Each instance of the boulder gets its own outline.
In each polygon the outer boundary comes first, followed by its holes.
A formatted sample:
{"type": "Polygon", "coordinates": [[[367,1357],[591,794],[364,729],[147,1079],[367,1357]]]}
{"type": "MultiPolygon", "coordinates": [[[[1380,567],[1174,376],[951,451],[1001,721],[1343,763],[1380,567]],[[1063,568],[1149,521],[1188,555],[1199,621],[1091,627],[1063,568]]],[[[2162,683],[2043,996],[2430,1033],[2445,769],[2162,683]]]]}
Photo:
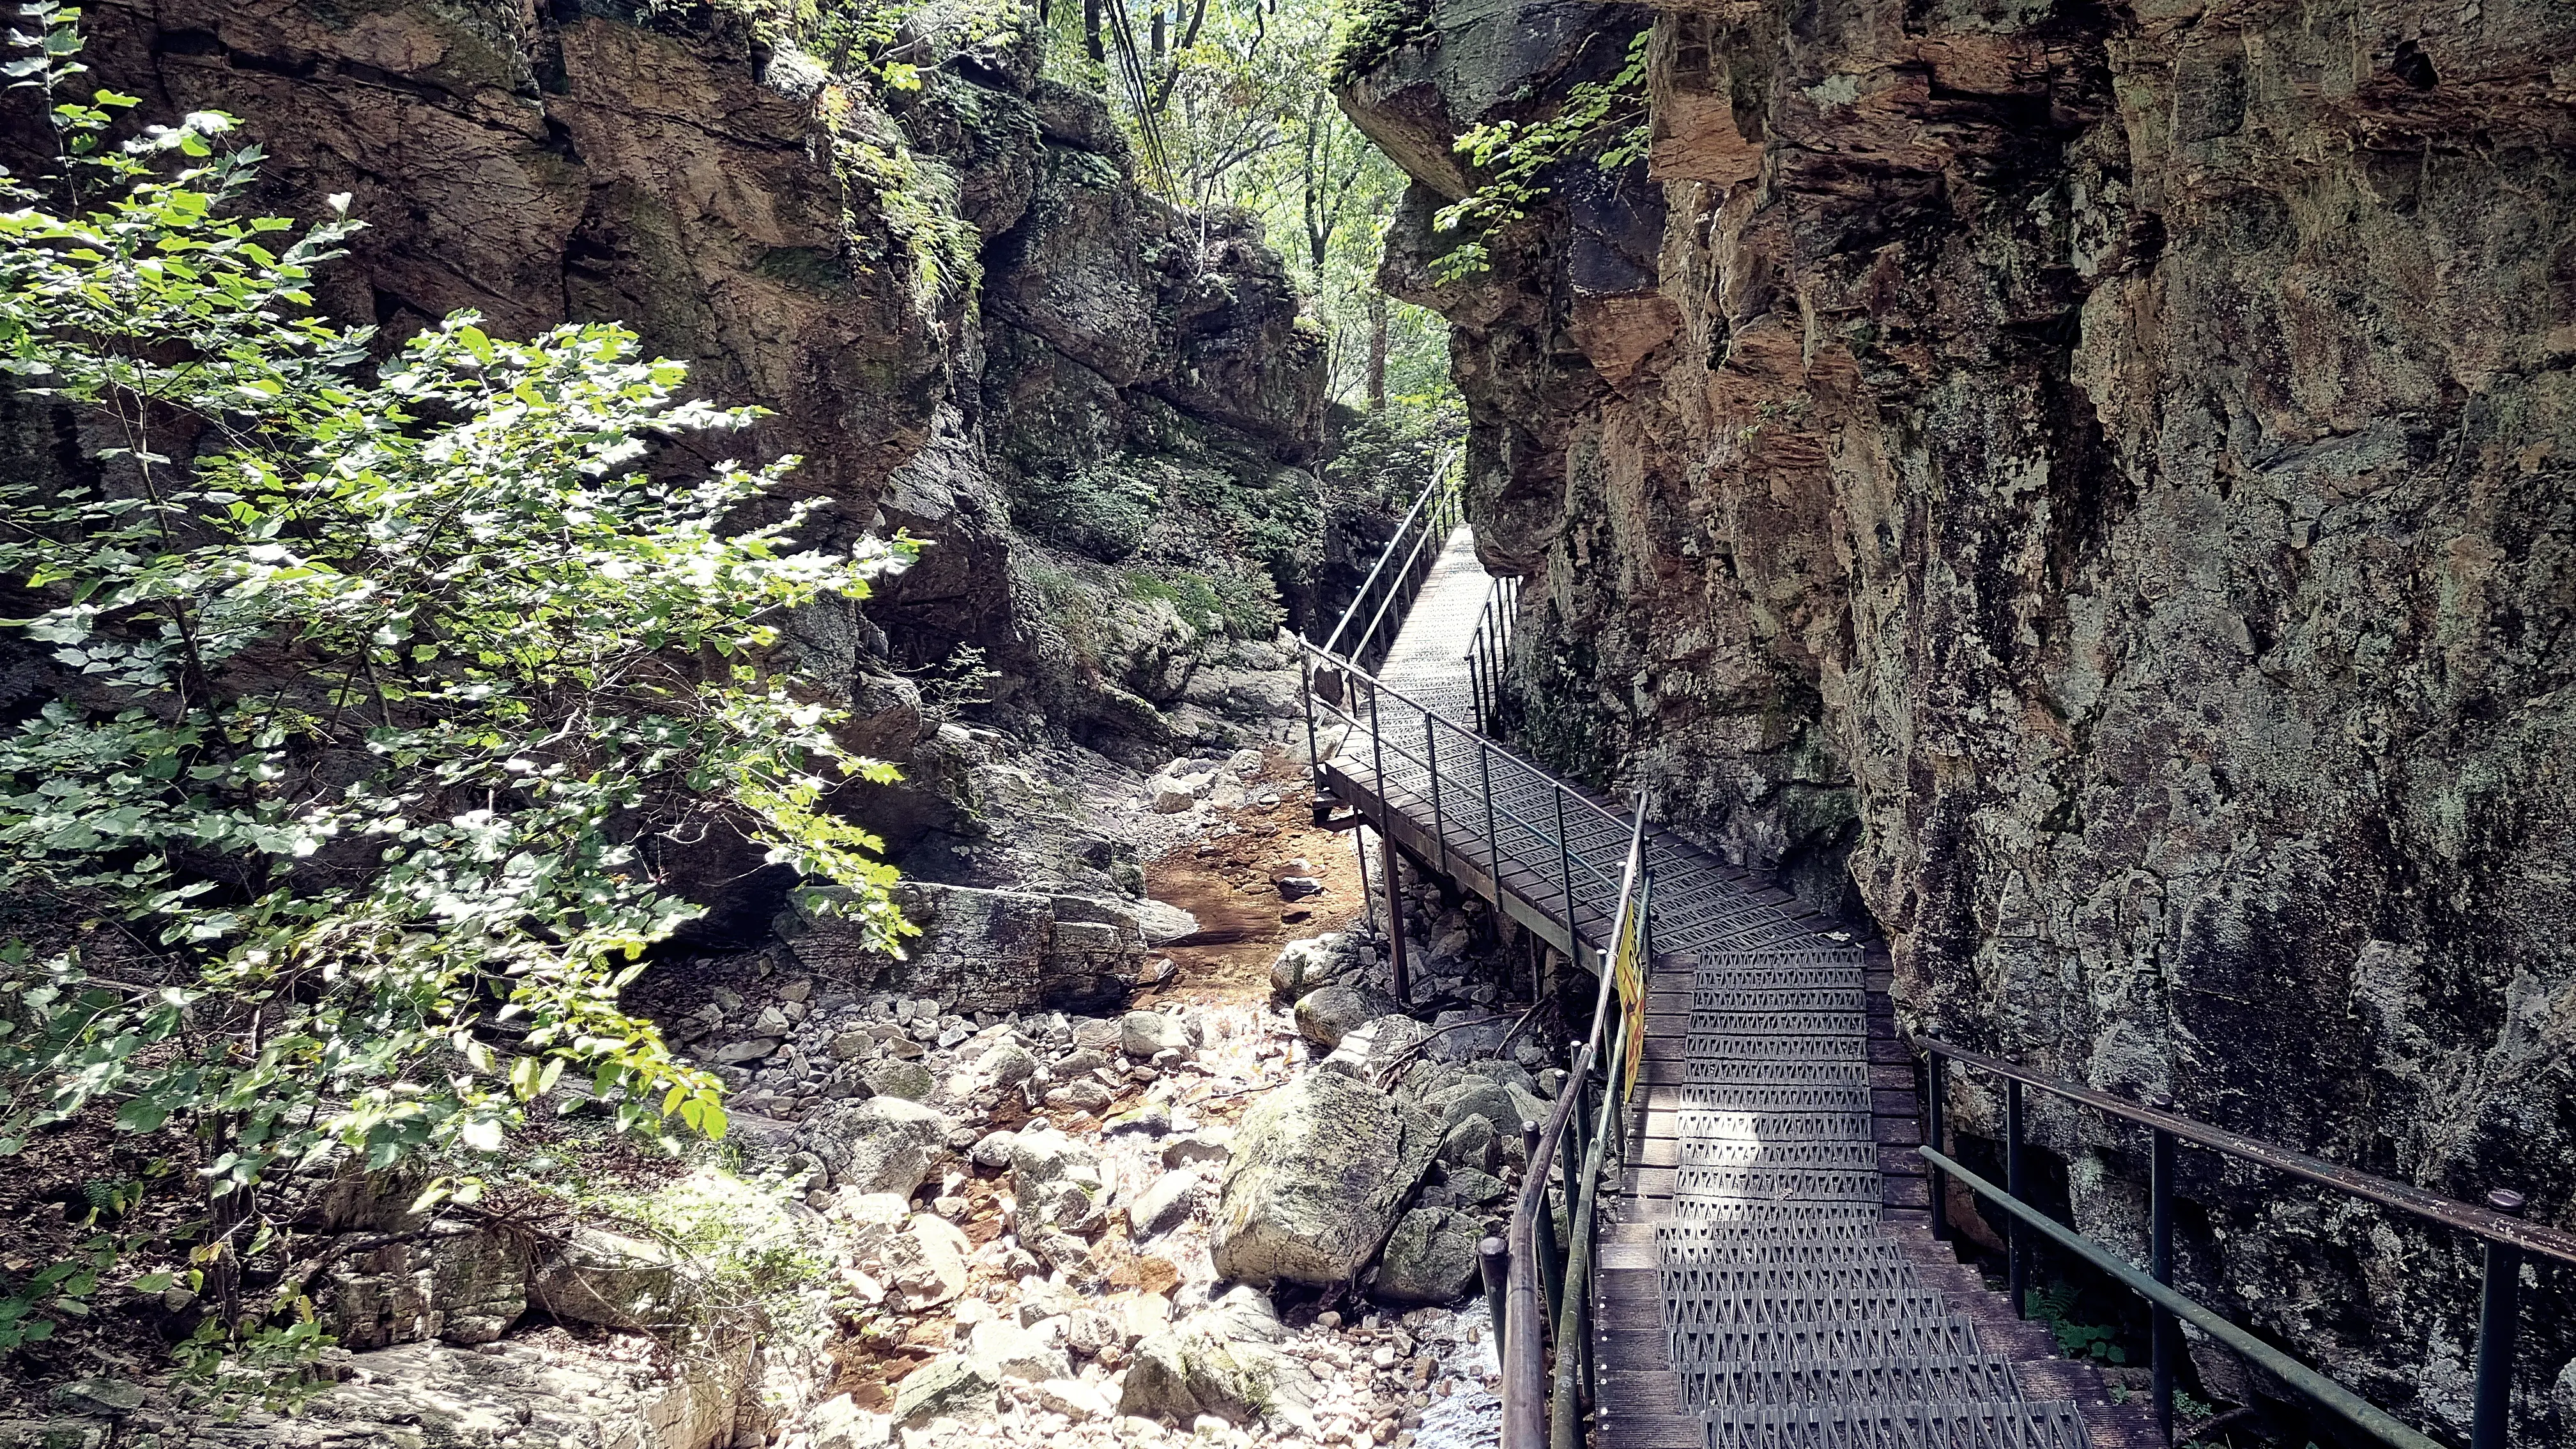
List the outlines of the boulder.
{"type": "Polygon", "coordinates": [[[1271,968],[1272,995],[1281,1002],[1292,1002],[1317,989],[1351,975],[1356,968],[1355,950],[1342,932],[1329,934],[1290,942],[1282,948],[1271,968]]]}
{"type": "Polygon", "coordinates": [[[844,1393],[815,1407],[807,1417],[805,1431],[813,1449],[878,1449],[892,1442],[894,1423],[889,1417],[858,1408],[849,1394],[844,1393]]]}
{"type": "Polygon", "coordinates": [[[1438,1156],[1441,1161],[1456,1168],[1490,1171],[1498,1160],[1500,1148],[1499,1125],[1482,1116],[1471,1115],[1451,1125],[1444,1134],[1438,1156]]]}
{"type": "Polygon", "coordinates": [[[1392,1069],[1427,1038],[1429,1029],[1409,1016],[1390,1013],[1346,1034],[1320,1067],[1320,1071],[1372,1082],[1392,1069]]]}
{"type": "Polygon", "coordinates": [[[1137,1134],[1158,1137],[1168,1132],[1171,1124],[1170,1111],[1166,1103],[1149,1101],[1132,1110],[1113,1115],[1102,1121],[1103,1136],[1137,1134]]]}
{"type": "Polygon", "coordinates": [[[886,1058],[870,1062],[860,1069],[859,1078],[874,1095],[922,1102],[930,1096],[936,1085],[933,1073],[920,1062],[886,1058]]]}
{"type": "Polygon", "coordinates": [[[933,1214],[915,1213],[902,1230],[888,1241],[879,1254],[889,1283],[901,1296],[904,1308],[915,1312],[957,1298],[967,1287],[969,1276],[967,1261],[974,1248],[957,1226],[933,1214]]]}
{"type": "Polygon", "coordinates": [[[1078,1423],[1111,1417],[1117,1410],[1097,1386],[1079,1379],[1060,1378],[1042,1382],[1035,1387],[1032,1397],[1037,1406],[1046,1411],[1061,1414],[1078,1423]]]}
{"type": "Polygon", "coordinates": [[[1164,1143],[1160,1152],[1160,1160],[1166,1169],[1175,1169],[1200,1163],[1222,1163],[1230,1154],[1231,1131],[1223,1128],[1212,1128],[1171,1138],[1164,1143]]]}
{"type": "Polygon", "coordinates": [[[834,1103],[806,1119],[796,1136],[797,1145],[813,1153],[830,1170],[834,1187],[851,1187],[862,1193],[893,1193],[908,1197],[926,1177],[952,1126],[946,1117],[930,1107],[901,1097],[879,1096],[860,1101],[834,1103]]]}
{"type": "Polygon", "coordinates": [[[1440,1012],[1430,1024],[1435,1035],[1426,1049],[1429,1055],[1443,1061],[1462,1063],[1496,1057],[1517,1023],[1517,1015],[1484,1008],[1469,1008],[1440,1012]]]}
{"type": "Polygon", "coordinates": [[[1389,1236],[1372,1292],[1380,1301],[1411,1304],[1446,1304],[1464,1297],[1476,1281],[1479,1268],[1476,1248],[1482,1235],[1481,1221],[1446,1208],[1422,1208],[1405,1213],[1389,1236]]]}
{"type": "Polygon", "coordinates": [[[1124,1415],[1150,1419],[1170,1418],[1185,1423],[1202,1414],[1216,1415],[1235,1425],[1250,1425],[1282,1406],[1282,1372],[1278,1354],[1266,1345],[1231,1341],[1212,1329],[1194,1322],[1153,1334],[1139,1342],[1121,1388],[1119,1411],[1124,1415]]]}
{"type": "Polygon", "coordinates": [[[1163,1050],[1177,1050],[1187,1054],[1195,1048],[1185,1022],[1177,1016],[1155,1011],[1139,1010],[1126,1013],[1120,1020],[1120,1047],[1128,1056],[1140,1059],[1151,1059],[1163,1050]]]}
{"type": "Polygon", "coordinates": [[[1294,1010],[1296,1027],[1303,1038],[1327,1049],[1336,1047],[1353,1031],[1381,1017],[1400,1012],[1400,1006],[1392,997],[1371,987],[1333,983],[1297,999],[1294,1010]]]}
{"type": "Polygon", "coordinates": [[[1017,1042],[1003,1041],[987,1051],[974,1065],[974,1080],[978,1088],[987,1090],[1017,1088],[1036,1073],[1041,1064],[1036,1056],[1017,1042]]]}
{"type": "Polygon", "coordinates": [[[1424,1100],[1423,1107],[1438,1117],[1445,1129],[1479,1117],[1493,1126],[1497,1132],[1518,1130],[1524,1108],[1503,1085],[1482,1077],[1471,1077],[1439,1091],[1424,1100]]]}
{"type": "Polygon", "coordinates": [[[969,1153],[969,1159],[977,1167],[988,1169],[1000,1169],[1009,1167],[1017,1140],[1016,1134],[1009,1131],[995,1131],[986,1134],[974,1144],[969,1153]]]}
{"type": "Polygon", "coordinates": [[[997,1384],[965,1355],[946,1355],[914,1370],[898,1384],[892,1406],[892,1418],[907,1425],[940,1413],[991,1408],[997,1384]]]}
{"type": "Polygon", "coordinates": [[[1224,1277],[1260,1286],[1287,1281],[1322,1287],[1349,1283],[1383,1243],[1399,1208],[1421,1179],[1440,1143],[1437,1121],[1369,1086],[1335,1074],[1315,1071],[1259,1099],[1238,1130],[1225,1172],[1210,1243],[1214,1266],[1224,1277]]]}
{"type": "Polygon", "coordinates": [[[1150,948],[1164,947],[1196,934],[1202,928],[1196,917],[1187,911],[1164,902],[1143,898],[1130,905],[1145,943],[1150,948]]]}
{"type": "Polygon", "coordinates": [[[621,1330],[634,1330],[668,1325],[677,1309],[680,1267],[678,1257],[662,1245],[582,1226],[538,1258],[528,1280],[528,1300],[557,1319],[621,1330]]]}
{"type": "Polygon", "coordinates": [[[1012,1148],[1013,1191],[1024,1239],[1031,1228],[1044,1227],[1086,1236],[1105,1221],[1106,1186],[1096,1158],[1088,1147],[1050,1126],[1021,1131],[1012,1148]]]}
{"type": "Polygon", "coordinates": [[[1186,1218],[1195,1205],[1203,1179],[1195,1170],[1165,1171],[1127,1206],[1131,1237],[1140,1240],[1167,1230],[1186,1218]]]}
{"type": "Polygon", "coordinates": [[[914,1213],[907,1197],[891,1193],[862,1194],[845,1188],[835,1193],[828,1212],[851,1252],[863,1258],[881,1253],[885,1245],[901,1232],[914,1213]]]}
{"type": "Polygon", "coordinates": [[[1065,1349],[1050,1344],[1028,1329],[997,1318],[974,1324],[966,1350],[967,1360],[985,1377],[996,1381],[1013,1380],[1036,1382],[1067,1377],[1071,1370],[1065,1349]]]}
{"type": "Polygon", "coordinates": [[[1499,1204],[1510,1190],[1505,1183],[1487,1172],[1468,1165],[1448,1168],[1445,1184],[1456,1203],[1463,1207],[1484,1207],[1499,1204]]]}

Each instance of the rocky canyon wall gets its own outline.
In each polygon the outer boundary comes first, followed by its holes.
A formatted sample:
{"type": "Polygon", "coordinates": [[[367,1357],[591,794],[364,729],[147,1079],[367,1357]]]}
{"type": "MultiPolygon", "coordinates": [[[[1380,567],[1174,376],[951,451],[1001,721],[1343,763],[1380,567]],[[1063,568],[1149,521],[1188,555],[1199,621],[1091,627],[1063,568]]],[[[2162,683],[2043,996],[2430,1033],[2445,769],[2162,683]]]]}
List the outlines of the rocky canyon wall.
{"type": "MultiPolygon", "coordinates": [[[[1447,316],[1472,418],[1473,506],[1490,566],[1526,576],[1520,674],[1526,742],[1576,770],[1651,784],[1669,821],[1887,933],[1906,1024],[2112,1090],[2170,1092],[2186,1113],[2469,1199],[2509,1185],[2550,1222],[2576,1224],[2576,492],[2576,11],[2535,0],[2429,7],[2370,0],[1713,0],[1664,8],[1440,0],[1377,15],[1344,105],[1417,180],[1390,235],[1384,280],[1447,316]],[[1448,143],[1473,122],[1544,114],[1577,81],[1609,74],[1638,30],[1650,29],[1651,159],[1621,175],[1569,161],[1526,221],[1489,238],[1491,272],[1443,283],[1432,213],[1468,188],[1448,143]]],[[[2187,1157],[2191,1286],[2427,1424],[2464,1427],[2475,1264],[2471,1247],[2187,1157]]],[[[2136,1242],[2143,1154],[2098,1122],[2049,1111],[2035,1118],[2087,1229],[2136,1242]]],[[[2534,1443],[2576,1437],[2576,1314],[2559,1288],[2530,1311],[2517,1405],[2534,1443]]]]}
{"type": "MultiPolygon", "coordinates": [[[[907,767],[906,787],[854,786],[850,805],[918,869],[947,869],[992,827],[977,779],[1016,741],[1073,739],[1152,769],[1180,750],[1235,748],[1239,726],[1277,705],[1244,680],[1281,664],[1274,631],[1317,584],[1324,351],[1278,259],[1247,216],[1176,210],[1135,184],[1123,137],[1098,97],[1044,80],[1033,34],[975,34],[962,14],[927,6],[904,38],[922,73],[913,91],[844,82],[738,7],[404,0],[349,4],[155,1],[93,9],[85,20],[92,80],[141,97],[141,122],[223,109],[268,153],[252,205],[310,219],[338,192],[367,226],[314,289],[324,311],[379,325],[386,349],[453,310],[475,309],[494,332],[521,337],[565,321],[621,320],[653,351],[691,362],[697,395],[771,410],[751,436],[721,443],[755,457],[801,455],[793,486],[828,499],[822,542],[904,528],[930,547],[862,609],[819,609],[792,622],[795,667],[853,715],[846,742],[907,767]]],[[[85,442],[21,408],[8,410],[8,452],[29,466],[81,457],[85,442]]],[[[21,175],[43,170],[35,110],[14,97],[0,148],[21,175]]],[[[759,862],[711,849],[667,866],[715,894],[759,862]]],[[[714,928],[764,930],[776,892],[755,891],[714,928]]],[[[41,660],[3,671],[13,701],[51,692],[41,660]]],[[[1071,847],[1059,877],[1095,888],[1111,882],[1071,847]]]]}

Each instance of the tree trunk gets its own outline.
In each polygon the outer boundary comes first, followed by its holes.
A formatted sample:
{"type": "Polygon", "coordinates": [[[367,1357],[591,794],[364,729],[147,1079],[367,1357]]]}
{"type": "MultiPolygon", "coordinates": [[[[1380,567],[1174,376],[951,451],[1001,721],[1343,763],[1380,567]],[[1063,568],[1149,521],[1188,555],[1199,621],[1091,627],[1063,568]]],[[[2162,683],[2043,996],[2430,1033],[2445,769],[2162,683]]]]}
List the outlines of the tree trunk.
{"type": "Polygon", "coordinates": [[[1386,404],[1386,367],[1389,348],[1387,305],[1385,294],[1373,289],[1367,293],[1368,348],[1365,386],[1369,410],[1374,413],[1384,411],[1386,404]]]}
{"type": "Polygon", "coordinates": [[[1084,0],[1084,18],[1083,23],[1087,56],[1092,62],[1105,64],[1107,57],[1103,34],[1104,25],[1103,0],[1084,0]]]}

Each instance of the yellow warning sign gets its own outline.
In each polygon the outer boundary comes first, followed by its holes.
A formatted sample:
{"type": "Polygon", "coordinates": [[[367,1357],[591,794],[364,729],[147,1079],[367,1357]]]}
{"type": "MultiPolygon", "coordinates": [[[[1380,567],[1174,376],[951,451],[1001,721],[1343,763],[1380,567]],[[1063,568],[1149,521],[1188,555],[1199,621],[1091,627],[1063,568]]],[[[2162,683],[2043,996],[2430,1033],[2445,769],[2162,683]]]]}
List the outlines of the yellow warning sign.
{"type": "Polygon", "coordinates": [[[1622,1003],[1625,1041],[1624,1058],[1625,1081],[1620,1085],[1623,1103],[1631,1096],[1640,1073],[1645,1035],[1645,1006],[1647,970],[1645,918],[1651,879],[1639,881],[1633,901],[1622,917],[1619,938],[1614,944],[1612,962],[1613,978],[1622,1003]]]}

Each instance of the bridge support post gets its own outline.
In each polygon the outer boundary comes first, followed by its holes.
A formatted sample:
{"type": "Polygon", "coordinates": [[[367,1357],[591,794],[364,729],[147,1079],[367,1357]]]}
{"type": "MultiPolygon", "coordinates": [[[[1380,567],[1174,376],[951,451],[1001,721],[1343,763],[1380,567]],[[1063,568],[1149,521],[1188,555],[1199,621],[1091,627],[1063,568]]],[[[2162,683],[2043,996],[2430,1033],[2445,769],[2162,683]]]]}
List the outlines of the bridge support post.
{"type": "MultiPolygon", "coordinates": [[[[1925,1057],[1924,1140],[1937,1151],[1948,1151],[1945,1135],[1945,1075],[1943,1059],[1936,1053],[1926,1052],[1925,1057]]],[[[1946,1241],[1950,1235],[1946,1198],[1947,1174],[1935,1165],[1928,1172],[1930,1234],[1935,1241],[1946,1241]]]]}
{"type": "MultiPolygon", "coordinates": [[[[2159,1128],[2153,1129],[2150,1165],[2150,1274],[2157,1282],[2170,1285],[2172,1278],[2172,1214],[2175,1171],[2175,1139],[2169,1131],[2159,1128]]],[[[2171,1310],[2155,1304],[2151,1314],[2151,1374],[2153,1399],[2160,1438],[2167,1444],[2172,1443],[2176,1367],[2181,1354],[2179,1323],[2171,1310]]],[[[2158,1095],[2149,1098],[2148,1105],[2169,1110],[2171,1099],[2158,1095]]]]}
{"type": "MultiPolygon", "coordinates": [[[[2006,1158],[2008,1194],[2019,1201],[2029,1202],[2025,1160],[2022,1083],[2016,1079],[2006,1080],[2006,1158]]],[[[2007,1215],[2008,1291],[2016,1318],[2027,1318],[2028,1261],[2034,1244],[2016,1216],[2007,1215]]]]}
{"type": "Polygon", "coordinates": [[[1394,996],[1400,1004],[1410,1005],[1408,950],[1399,881],[1397,848],[1391,833],[1382,831],[1380,835],[1382,872],[1384,882],[1391,956],[1391,983],[1394,996]]]}
{"type": "MultiPolygon", "coordinates": [[[[2514,1343],[2518,1328],[2520,1275],[2523,1253],[2517,1245],[2489,1239],[2484,1243],[2484,1267],[2471,1449],[2508,1449],[2514,1343]]],[[[2487,1194],[2488,1205],[2505,1214],[2518,1213],[2526,1201],[2520,1193],[2500,1188],[2487,1194]]]]}

